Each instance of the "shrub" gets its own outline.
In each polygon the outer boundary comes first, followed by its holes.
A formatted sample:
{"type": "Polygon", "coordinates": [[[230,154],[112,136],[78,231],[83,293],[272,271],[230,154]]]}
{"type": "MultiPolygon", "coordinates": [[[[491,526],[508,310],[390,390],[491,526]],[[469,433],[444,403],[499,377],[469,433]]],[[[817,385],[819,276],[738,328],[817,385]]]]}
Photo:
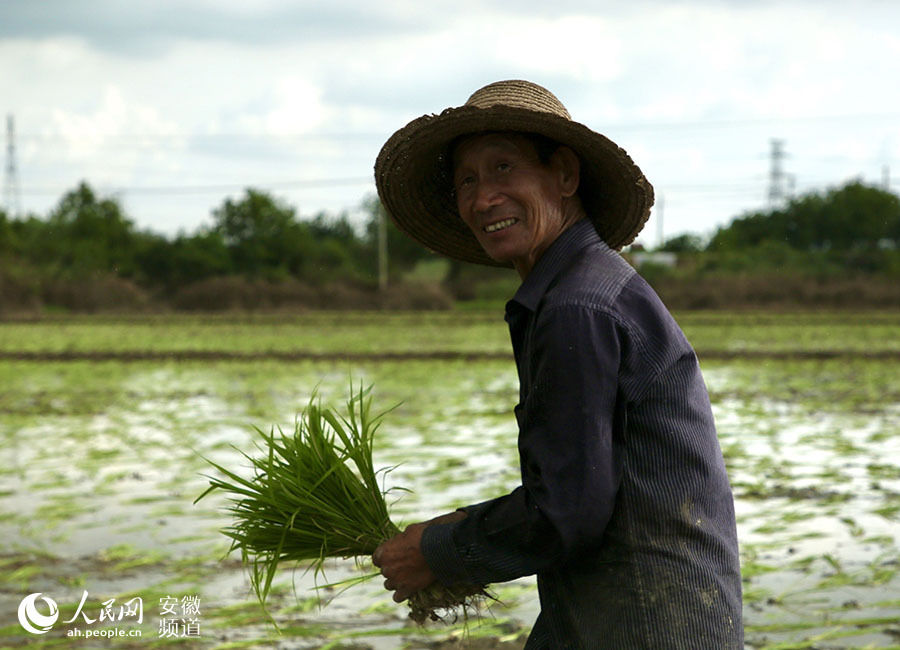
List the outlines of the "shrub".
{"type": "Polygon", "coordinates": [[[39,282],[30,268],[22,269],[8,269],[0,268],[0,314],[20,312],[33,311],[40,307],[39,291],[39,282]]]}
{"type": "Polygon", "coordinates": [[[381,308],[392,310],[444,310],[452,308],[454,303],[453,299],[446,290],[437,284],[415,283],[389,286],[379,297],[381,308]]]}
{"type": "Polygon", "coordinates": [[[222,276],[209,278],[191,284],[177,291],[171,299],[171,304],[176,309],[190,311],[240,311],[302,309],[314,308],[320,305],[318,292],[305,284],[291,279],[275,282],[248,279],[241,276],[222,276]]]}
{"type": "Polygon", "coordinates": [[[80,277],[59,277],[48,280],[41,289],[41,297],[44,304],[63,308],[75,312],[144,311],[151,307],[151,300],[147,293],[129,280],[111,274],[98,273],[80,277]]]}

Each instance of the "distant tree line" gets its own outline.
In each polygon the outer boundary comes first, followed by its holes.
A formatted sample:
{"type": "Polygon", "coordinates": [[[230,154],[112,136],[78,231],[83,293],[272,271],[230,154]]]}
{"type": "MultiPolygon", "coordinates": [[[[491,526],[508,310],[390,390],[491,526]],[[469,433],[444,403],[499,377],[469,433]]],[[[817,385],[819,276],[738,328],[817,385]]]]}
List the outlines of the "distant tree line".
{"type": "MultiPolygon", "coordinates": [[[[285,306],[445,306],[451,298],[497,300],[514,292],[517,279],[509,271],[435,260],[430,290],[416,295],[413,287],[395,285],[423,261],[438,259],[395,228],[375,196],[364,201],[365,223],[353,227],[346,214],[320,214],[301,219],[295,209],[264,191],[248,188],[240,198],[228,198],[211,211],[211,225],[171,237],[137,228],[116,199],[100,196],[86,183],[79,184],[44,217],[11,218],[0,209],[0,311],[58,306],[77,310],[166,305],[178,308],[259,308],[285,306]],[[380,223],[386,227],[393,295],[374,299],[378,285],[378,244],[380,223]]],[[[900,278],[900,197],[890,192],[856,182],[838,188],[797,197],[779,209],[740,216],[705,240],[697,235],[679,235],[658,248],[678,255],[675,269],[647,264],[640,270],[665,298],[688,291],[737,295],[734,283],[713,278],[753,277],[751,284],[772,292],[779,284],[786,300],[792,299],[783,277],[841,281],[865,276],[868,291],[874,278],[894,288],[900,278]]],[[[707,304],[694,296],[684,304],[707,304]]],[[[895,298],[885,293],[878,304],[895,298]]]]}
{"type": "MultiPolygon", "coordinates": [[[[313,288],[338,284],[369,290],[377,286],[377,242],[381,204],[376,198],[366,200],[363,207],[368,219],[361,229],[353,227],[346,214],[332,215],[323,213],[301,220],[295,209],[264,191],[250,188],[239,199],[228,198],[212,211],[212,224],[172,237],[137,228],[116,199],[99,196],[87,183],[83,183],[65,195],[44,219],[35,215],[13,220],[0,209],[0,292],[37,293],[47,296],[50,287],[68,284],[74,292],[77,284],[101,277],[124,280],[153,296],[170,296],[187,286],[212,278],[239,277],[258,286],[294,281],[313,288]]],[[[388,218],[385,222],[391,275],[397,279],[429,254],[400,233],[388,218]]]]}
{"type": "Polygon", "coordinates": [[[642,265],[640,270],[670,307],[696,309],[758,307],[789,309],[800,307],[827,308],[895,308],[900,302],[900,198],[893,193],[857,182],[852,182],[844,186],[797,197],[778,209],[748,213],[719,228],[708,240],[692,234],[681,235],[668,240],[658,249],[677,254],[677,264],[673,267],[656,264],[642,265]]]}
{"type": "Polygon", "coordinates": [[[885,274],[900,276],[900,197],[890,192],[858,182],[852,182],[841,187],[807,194],[790,200],[785,206],[773,210],[748,213],[719,228],[708,241],[696,235],[686,234],[669,239],[658,249],[680,254],[692,262],[699,273],[727,272],[758,273],[778,271],[816,275],[885,274]]]}
{"type": "MultiPolygon", "coordinates": [[[[94,272],[110,272],[148,286],[172,288],[212,276],[236,275],[273,280],[292,277],[315,283],[327,278],[372,283],[376,278],[376,242],[379,201],[370,199],[364,204],[369,217],[362,233],[357,233],[345,214],[335,216],[323,213],[301,221],[295,209],[263,191],[248,188],[240,199],[229,198],[212,211],[212,225],[171,238],[149,231],[137,229],[116,199],[100,197],[88,184],[84,183],[66,194],[44,220],[34,215],[15,221],[0,210],[0,254],[23,261],[50,273],[76,276],[94,272]]],[[[426,254],[417,247],[406,246],[406,238],[388,223],[392,273],[401,274],[426,254]]]]}

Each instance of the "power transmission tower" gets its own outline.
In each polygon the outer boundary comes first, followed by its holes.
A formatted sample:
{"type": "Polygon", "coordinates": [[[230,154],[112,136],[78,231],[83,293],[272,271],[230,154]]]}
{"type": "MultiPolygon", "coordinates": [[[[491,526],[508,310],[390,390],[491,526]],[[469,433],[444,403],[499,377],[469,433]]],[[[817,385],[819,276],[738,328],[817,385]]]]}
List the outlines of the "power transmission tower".
{"type": "Polygon", "coordinates": [[[15,141],[14,118],[10,113],[7,117],[7,136],[6,159],[4,178],[3,203],[5,209],[8,215],[16,218],[21,216],[21,200],[16,163],[15,150],[15,141]]]}
{"type": "Polygon", "coordinates": [[[787,195],[785,184],[787,179],[782,166],[782,162],[786,155],[783,147],[785,141],[778,139],[771,139],[770,167],[768,197],[770,207],[775,207],[781,204],[787,195]]]}

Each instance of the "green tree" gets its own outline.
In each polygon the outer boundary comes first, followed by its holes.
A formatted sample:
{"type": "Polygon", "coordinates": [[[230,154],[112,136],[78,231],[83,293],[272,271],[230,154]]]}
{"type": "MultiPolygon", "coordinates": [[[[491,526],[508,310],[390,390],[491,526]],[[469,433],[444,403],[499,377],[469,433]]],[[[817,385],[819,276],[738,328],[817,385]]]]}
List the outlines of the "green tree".
{"type": "Polygon", "coordinates": [[[231,267],[235,272],[251,276],[263,276],[292,273],[296,274],[302,267],[304,258],[313,251],[308,232],[296,221],[294,208],[278,201],[265,192],[248,188],[244,197],[238,200],[227,199],[221,206],[212,212],[214,223],[213,231],[221,236],[231,258],[231,267]]]}
{"type": "Polygon", "coordinates": [[[231,266],[234,272],[253,277],[279,278],[289,275],[317,284],[333,280],[367,280],[367,248],[357,236],[345,213],[334,218],[322,212],[309,221],[299,221],[293,208],[276,200],[265,192],[248,189],[245,196],[238,201],[226,200],[221,207],[213,211],[214,223],[213,231],[222,237],[231,259],[231,266]]]}
{"type": "Polygon", "coordinates": [[[8,222],[11,232],[10,242],[13,252],[28,260],[33,261],[43,266],[48,266],[51,259],[50,254],[50,248],[53,244],[50,238],[50,228],[46,221],[38,218],[33,215],[30,215],[24,219],[20,219],[8,222]]]}
{"type": "Polygon", "coordinates": [[[218,275],[226,275],[232,273],[231,262],[228,250],[221,235],[217,232],[202,229],[194,235],[179,234],[173,241],[159,235],[145,234],[140,238],[136,255],[136,262],[140,270],[140,277],[144,284],[160,287],[170,292],[184,285],[218,275]]]}
{"type": "Polygon", "coordinates": [[[783,242],[796,251],[830,250],[841,251],[876,249],[882,241],[900,243],[900,197],[882,189],[855,182],[823,193],[811,193],[792,200],[785,208],[768,212],[751,213],[734,220],[729,226],[718,229],[707,249],[718,251],[737,250],[753,248],[765,242],[783,242]]]}
{"type": "Polygon", "coordinates": [[[315,252],[308,265],[307,276],[311,270],[313,275],[324,276],[371,283],[374,279],[369,259],[370,251],[363,240],[357,234],[346,213],[332,216],[320,211],[311,221],[305,223],[315,243],[315,252]]]}
{"type": "Polygon", "coordinates": [[[657,250],[676,253],[692,253],[701,251],[704,247],[703,241],[700,236],[688,233],[686,233],[666,240],[657,250]]]}
{"type": "Polygon", "coordinates": [[[125,215],[116,199],[98,197],[87,183],[83,182],[75,189],[65,194],[49,216],[46,224],[39,224],[37,219],[26,220],[21,229],[26,236],[23,244],[27,248],[24,252],[32,261],[71,272],[78,275],[94,271],[107,271],[129,276],[135,273],[134,258],[135,231],[133,224],[125,215]]]}
{"type": "Polygon", "coordinates": [[[0,209],[0,254],[9,255],[13,253],[17,250],[17,238],[12,221],[2,209],[0,209]]]}

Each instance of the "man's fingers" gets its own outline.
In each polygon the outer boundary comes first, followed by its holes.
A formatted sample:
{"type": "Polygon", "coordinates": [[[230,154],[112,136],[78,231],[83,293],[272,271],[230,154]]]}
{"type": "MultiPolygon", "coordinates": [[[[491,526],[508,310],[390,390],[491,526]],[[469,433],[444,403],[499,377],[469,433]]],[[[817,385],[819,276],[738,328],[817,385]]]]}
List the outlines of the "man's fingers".
{"type": "Polygon", "coordinates": [[[393,600],[399,603],[407,599],[411,595],[411,591],[406,587],[397,584],[391,579],[386,579],[383,584],[386,590],[394,592],[392,596],[393,600]]]}
{"type": "Polygon", "coordinates": [[[421,553],[420,540],[425,524],[412,524],[403,532],[379,545],[372,554],[373,563],[384,577],[384,589],[394,592],[393,599],[398,603],[404,601],[417,591],[428,586],[435,579],[421,553]]]}

